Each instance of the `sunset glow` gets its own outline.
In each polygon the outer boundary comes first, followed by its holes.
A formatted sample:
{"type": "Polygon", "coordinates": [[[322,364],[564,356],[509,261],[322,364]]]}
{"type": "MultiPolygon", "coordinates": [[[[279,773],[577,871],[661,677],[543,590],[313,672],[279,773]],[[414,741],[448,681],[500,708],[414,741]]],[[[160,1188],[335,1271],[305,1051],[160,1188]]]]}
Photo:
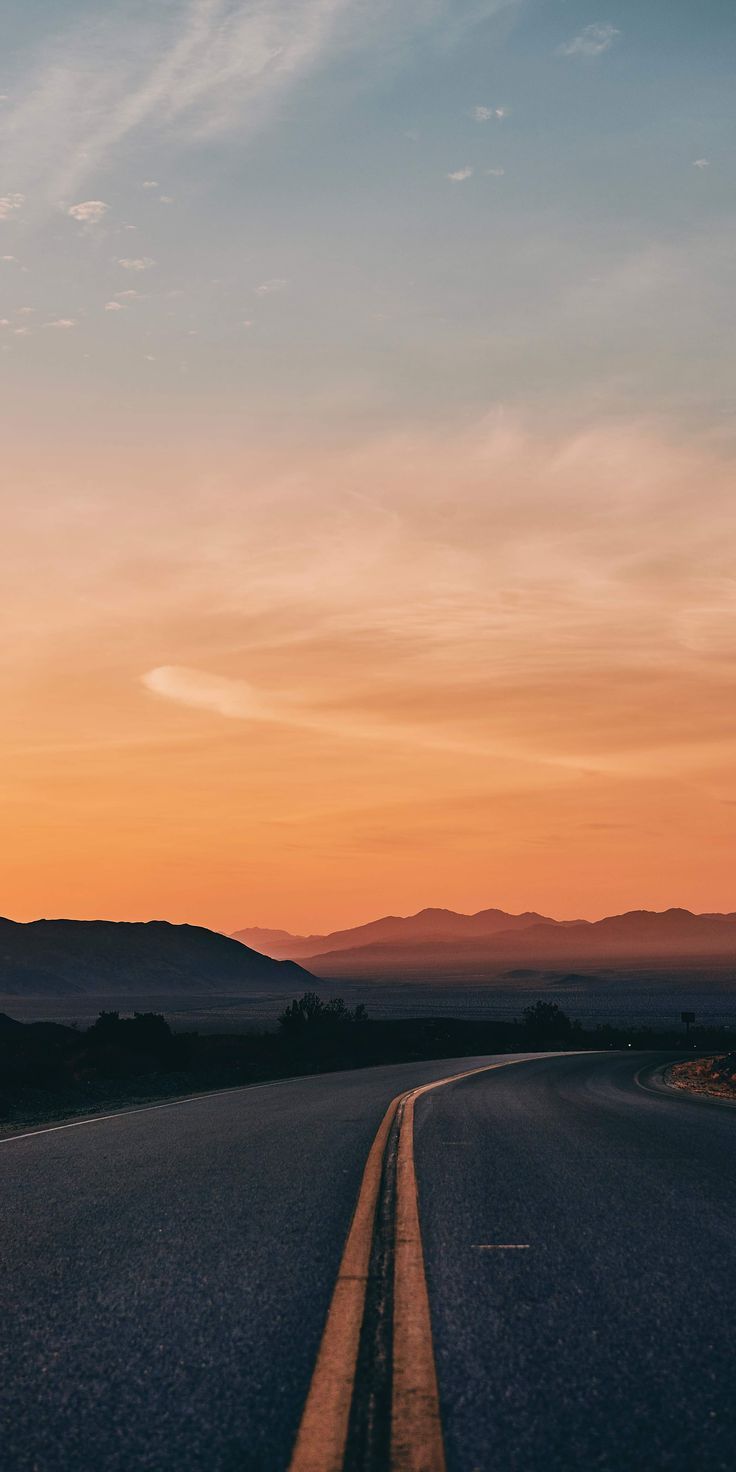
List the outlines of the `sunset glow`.
{"type": "Polygon", "coordinates": [[[240,6],[177,3],[179,40],[162,25],[155,41],[172,71],[146,57],[146,10],[118,65],[119,12],[73,5],[43,41],[22,18],[3,88],[7,193],[1,212],[3,453],[3,913],[185,920],[227,930],[252,923],[318,931],[431,904],[591,916],[637,906],[730,910],[736,798],[733,672],[736,643],[732,311],[732,125],[726,121],[717,3],[707,40],[683,7],[618,5],[601,18],[575,5],[398,6],[375,27],[363,6],[269,3],[258,32],[240,6]],[[678,96],[650,71],[656,15],[669,25],[678,96]],[[54,60],[75,53],[76,87],[54,88],[54,60]]]}

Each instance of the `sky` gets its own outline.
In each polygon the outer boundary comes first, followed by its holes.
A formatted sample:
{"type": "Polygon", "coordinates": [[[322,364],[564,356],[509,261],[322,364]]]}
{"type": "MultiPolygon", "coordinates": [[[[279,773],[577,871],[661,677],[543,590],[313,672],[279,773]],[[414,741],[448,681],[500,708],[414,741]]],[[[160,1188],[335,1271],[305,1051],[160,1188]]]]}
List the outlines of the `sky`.
{"type": "Polygon", "coordinates": [[[0,910],[18,920],[60,915],[322,930],[435,904],[469,911],[492,905],[591,918],[630,907],[735,909],[736,440],[734,10],[726,0],[307,0],[18,0],[6,14],[0,73],[0,390],[3,406],[0,562],[0,801],[3,837],[0,910]]]}

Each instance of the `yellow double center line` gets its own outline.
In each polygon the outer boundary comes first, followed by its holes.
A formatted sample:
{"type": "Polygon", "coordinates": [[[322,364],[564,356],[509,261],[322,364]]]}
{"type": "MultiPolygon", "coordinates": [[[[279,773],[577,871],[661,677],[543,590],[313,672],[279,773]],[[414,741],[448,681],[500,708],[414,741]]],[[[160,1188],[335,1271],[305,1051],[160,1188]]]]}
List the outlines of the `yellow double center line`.
{"type": "Polygon", "coordinates": [[[417,1098],[450,1083],[524,1060],[511,1059],[454,1074],[396,1096],[387,1109],[369,1152],[290,1466],[288,1472],[345,1472],[345,1456],[366,1298],[374,1230],[381,1187],[383,1161],[391,1129],[397,1116],[399,1129],[395,1213],[393,1305],[390,1472],[446,1472],[430,1314],[419,1217],[414,1154],[414,1111],[417,1098]]]}

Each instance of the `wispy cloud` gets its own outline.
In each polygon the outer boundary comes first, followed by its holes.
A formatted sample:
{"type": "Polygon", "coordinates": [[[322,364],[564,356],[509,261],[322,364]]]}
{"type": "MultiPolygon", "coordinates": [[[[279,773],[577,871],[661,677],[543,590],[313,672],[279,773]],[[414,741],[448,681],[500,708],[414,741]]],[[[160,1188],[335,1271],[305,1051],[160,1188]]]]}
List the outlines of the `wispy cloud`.
{"type": "Polygon", "coordinates": [[[265,281],[255,288],[255,294],[262,297],[277,293],[281,291],[289,284],[285,278],[272,278],[265,281]]]}
{"type": "Polygon", "coordinates": [[[126,310],[125,306],[120,301],[111,300],[106,303],[104,308],[105,312],[117,313],[126,310]]]}
{"type": "Polygon", "coordinates": [[[705,169],[710,167],[710,160],[706,158],[700,158],[693,161],[693,167],[700,169],[705,169]]]}
{"type": "MultiPolygon", "coordinates": [[[[233,129],[249,131],[260,125],[280,101],[319,62],[333,40],[338,19],[355,7],[350,0],[265,0],[256,6],[237,0],[176,0],[164,7],[134,2],[121,13],[99,3],[95,11],[46,44],[35,70],[25,80],[23,101],[11,110],[5,126],[12,146],[16,179],[31,179],[51,202],[76,190],[80,182],[105,166],[112,152],[133,134],[200,136],[233,129]]],[[[155,181],[146,179],[143,187],[157,187],[155,181]]]]}
{"type": "MultiPolygon", "coordinates": [[[[507,414],[463,434],[410,434],[335,450],[221,460],[214,496],[210,457],[176,460],[163,498],[153,496],[135,458],[116,466],[103,457],[82,501],[70,466],[62,518],[55,522],[55,558],[44,583],[45,617],[37,621],[38,588],[25,576],[9,583],[8,598],[21,639],[8,654],[23,672],[31,655],[52,661],[61,643],[75,648],[94,608],[89,648],[96,672],[113,633],[125,630],[136,733],[142,716],[135,684],[146,670],[146,689],[161,699],[245,723],[249,746],[269,748],[267,722],[286,733],[321,732],[326,739],[308,743],[333,764],[336,742],[394,743],[397,751],[477,753],[489,784],[512,780],[487,758],[511,753],[514,784],[556,771],[662,772],[666,758],[670,770],[724,763],[716,745],[732,742],[734,630],[732,457],[616,423],[565,437],[528,433],[507,414]]],[[[2,549],[9,570],[38,525],[39,506],[18,502],[15,532],[2,549]]],[[[48,486],[48,515],[56,514],[58,485],[48,486]]],[[[145,728],[161,730],[151,706],[145,728]]]]}
{"type": "Polygon", "coordinates": [[[471,166],[467,165],[447,174],[447,178],[454,182],[463,182],[472,176],[474,171],[471,166]]]}
{"type": "Polygon", "coordinates": [[[621,32],[610,23],[592,23],[583,28],[581,32],[567,42],[561,44],[557,49],[558,54],[566,56],[597,56],[608,50],[621,32]]]}
{"type": "Polygon", "coordinates": [[[254,685],[243,679],[219,676],[202,670],[179,666],[162,666],[146,671],[141,678],[144,687],[154,694],[179,704],[243,722],[263,722],[344,739],[404,746],[430,751],[528,760],[555,767],[573,765],[580,760],[521,751],[502,742],[471,740],[453,735],[427,724],[413,724],[393,719],[386,720],[335,710],[326,713],[301,701],[259,691],[254,685]]]}
{"type": "Polygon", "coordinates": [[[0,197],[0,219],[6,219],[10,218],[22,208],[26,198],[24,194],[15,192],[0,197]]]}
{"type": "Polygon", "coordinates": [[[67,211],[68,215],[77,221],[86,224],[98,224],[109,210],[110,206],[102,200],[90,200],[70,206],[67,211]]]}
{"type": "MultiPolygon", "coordinates": [[[[192,516],[191,576],[184,578],[183,621],[166,635],[185,659],[162,667],[141,662],[147,688],[162,697],[237,720],[324,733],[331,738],[541,763],[545,770],[652,771],[662,766],[658,750],[672,741],[671,765],[712,760],[692,748],[692,729],[680,690],[691,681],[701,691],[700,737],[718,743],[726,727],[732,672],[734,594],[727,574],[731,524],[731,463],[618,426],[593,430],[567,440],[532,440],[506,418],[469,438],[401,439],[313,463],[290,481],[266,479],[244,505],[238,479],[211,523],[192,516]],[[707,503],[699,508],[697,576],[693,572],[692,484],[708,484],[707,503]],[[229,630],[224,646],[201,632],[215,609],[229,630]],[[656,565],[640,556],[650,534],[659,537],[656,565]],[[203,619],[192,617],[192,587],[204,592],[203,619]],[[639,702],[635,735],[630,725],[630,701],[639,702]]],[[[180,550],[169,571],[171,595],[181,573],[180,550]]]]}
{"type": "Polygon", "coordinates": [[[493,119],[502,120],[508,116],[508,108],[501,106],[495,107],[491,107],[483,105],[477,105],[472,110],[472,116],[477,123],[484,123],[493,119]]]}
{"type": "Polygon", "coordinates": [[[154,259],[150,257],[141,257],[133,258],[127,257],[118,259],[117,264],[126,270],[136,272],[142,272],[152,268],[156,263],[154,259]]]}
{"type": "MultiPolygon", "coordinates": [[[[154,148],[219,134],[250,137],[286,108],[305,81],[334,57],[351,55],[363,61],[370,51],[386,52],[392,60],[410,51],[414,37],[427,29],[448,40],[518,1],[505,0],[403,0],[399,6],[383,0],[371,6],[360,0],[171,0],[155,6],[148,0],[130,0],[122,7],[91,0],[84,13],[63,25],[71,7],[58,6],[63,27],[45,40],[14,91],[18,101],[2,110],[2,132],[7,142],[13,182],[33,194],[35,206],[56,207],[60,200],[73,198],[86,178],[98,176],[129,142],[154,148]]],[[[142,188],[159,188],[154,165],[142,188]]]]}
{"type": "Polygon", "coordinates": [[[236,680],[181,666],[161,666],[146,672],[142,677],[142,684],[153,693],[189,706],[206,710],[232,719],[268,720],[273,718],[273,711],[244,680],[236,680]]]}
{"type": "Polygon", "coordinates": [[[68,318],[59,318],[48,321],[43,325],[48,328],[65,330],[73,328],[77,325],[76,319],[68,318]]]}

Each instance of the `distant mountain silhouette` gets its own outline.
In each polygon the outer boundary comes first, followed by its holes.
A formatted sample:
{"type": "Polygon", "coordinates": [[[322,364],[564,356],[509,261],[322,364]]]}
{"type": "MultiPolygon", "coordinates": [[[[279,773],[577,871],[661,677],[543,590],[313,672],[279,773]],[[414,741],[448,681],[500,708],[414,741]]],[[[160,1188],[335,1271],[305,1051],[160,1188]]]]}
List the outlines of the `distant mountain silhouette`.
{"type": "Polygon", "coordinates": [[[375,944],[452,940],[493,935],[500,931],[521,929],[542,923],[554,925],[558,922],[534,912],[512,915],[498,909],[488,909],[468,915],[441,908],[426,908],[409,917],[388,916],[363,925],[322,935],[314,934],[306,936],[294,935],[284,930],[252,927],[235,932],[233,938],[277,959],[294,959],[375,944]]]}
{"type": "Polygon", "coordinates": [[[736,914],[695,914],[682,908],[659,912],[638,910],[596,921],[557,921],[531,913],[514,916],[498,910],[485,910],[469,917],[442,910],[426,910],[404,920],[392,917],[323,937],[286,937],[286,932],[237,931],[236,938],[252,937],[252,943],[266,946],[266,936],[274,933],[280,955],[299,954],[313,973],[321,977],[363,978],[397,976],[444,976],[449,979],[503,967],[508,977],[510,967],[578,967],[583,965],[667,960],[736,960],[736,914]]]}
{"type": "Polygon", "coordinates": [[[247,995],[256,987],[295,988],[303,991],[312,980],[308,972],[289,961],[280,962],[246,947],[221,934],[199,927],[156,921],[146,923],[99,921],[41,920],[24,924],[0,918],[0,995],[24,997],[37,996],[57,997],[89,994],[121,998],[126,995],[194,994],[247,995]]]}

